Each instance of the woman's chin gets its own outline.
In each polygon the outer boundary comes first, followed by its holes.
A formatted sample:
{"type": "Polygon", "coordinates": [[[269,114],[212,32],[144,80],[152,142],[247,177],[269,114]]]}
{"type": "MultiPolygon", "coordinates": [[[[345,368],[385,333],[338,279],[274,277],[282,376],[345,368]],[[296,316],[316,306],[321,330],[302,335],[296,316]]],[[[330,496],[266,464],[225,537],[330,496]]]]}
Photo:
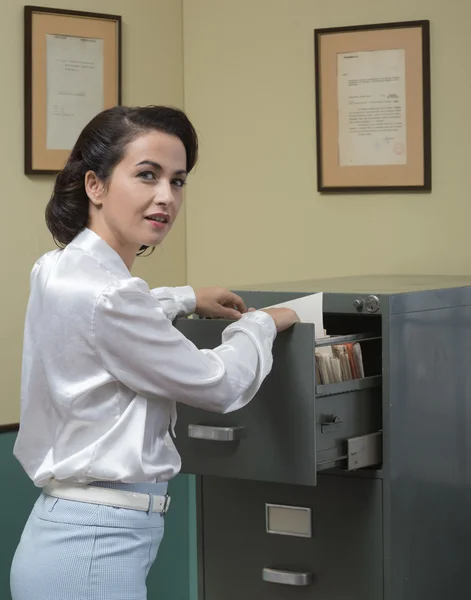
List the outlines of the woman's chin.
{"type": "Polygon", "coordinates": [[[146,221],[146,227],[145,231],[142,231],[140,237],[141,245],[149,246],[157,246],[161,244],[166,237],[169,232],[170,228],[169,224],[157,223],[150,221],[146,221]]]}
{"type": "Polygon", "coordinates": [[[141,243],[141,245],[144,245],[149,247],[153,247],[158,246],[162,243],[166,236],[164,235],[155,235],[153,236],[143,236],[141,243]]]}

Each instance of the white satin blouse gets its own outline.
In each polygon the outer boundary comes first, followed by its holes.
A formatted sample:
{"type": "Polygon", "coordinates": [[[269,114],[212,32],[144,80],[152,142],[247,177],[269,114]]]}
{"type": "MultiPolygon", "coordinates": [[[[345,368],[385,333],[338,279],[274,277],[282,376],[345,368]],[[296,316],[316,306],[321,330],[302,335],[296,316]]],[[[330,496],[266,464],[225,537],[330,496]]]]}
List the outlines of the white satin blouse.
{"type": "Polygon", "coordinates": [[[131,482],[169,481],[181,468],[181,460],[168,431],[176,419],[175,403],[179,402],[216,412],[229,412],[241,408],[252,399],[272,367],[272,346],[277,330],[269,314],[258,311],[248,313],[225,329],[221,345],[213,350],[199,350],[171,324],[174,318],[194,312],[195,296],[191,287],[150,289],[143,280],[132,276],[117,253],[91,230],[85,229],[64,249],[46,253],[32,269],[30,296],[26,316],[22,367],[20,428],[14,450],[15,455],[35,484],[41,487],[54,478],[72,483],[85,483],[97,480],[131,482]]]}

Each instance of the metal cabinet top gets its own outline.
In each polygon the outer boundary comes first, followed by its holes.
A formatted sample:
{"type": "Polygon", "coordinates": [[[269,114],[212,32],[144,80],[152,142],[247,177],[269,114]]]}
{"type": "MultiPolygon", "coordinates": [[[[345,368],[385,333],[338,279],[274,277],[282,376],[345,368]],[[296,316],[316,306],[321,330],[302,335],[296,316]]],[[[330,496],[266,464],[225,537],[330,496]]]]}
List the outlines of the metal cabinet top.
{"type": "Polygon", "coordinates": [[[276,292],[281,297],[286,295],[286,299],[297,297],[310,293],[321,292],[326,293],[325,310],[329,311],[341,306],[350,308],[354,311],[352,304],[356,299],[365,300],[368,295],[376,295],[380,297],[382,306],[381,313],[387,312],[391,314],[443,308],[457,306],[471,305],[471,275],[363,275],[355,276],[262,284],[255,284],[247,286],[238,286],[236,291],[263,292],[276,292]],[[339,295],[345,295],[344,299],[339,295]]]}

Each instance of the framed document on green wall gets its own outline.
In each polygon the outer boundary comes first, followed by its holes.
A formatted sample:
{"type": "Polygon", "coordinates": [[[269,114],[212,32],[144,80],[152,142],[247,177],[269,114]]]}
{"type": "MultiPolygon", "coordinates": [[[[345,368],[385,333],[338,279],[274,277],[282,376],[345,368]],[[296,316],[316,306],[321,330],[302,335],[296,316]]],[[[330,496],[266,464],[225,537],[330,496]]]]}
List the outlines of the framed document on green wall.
{"type": "Polygon", "coordinates": [[[25,174],[54,174],[62,168],[81,130],[98,112],[121,103],[121,16],[28,6],[24,8],[25,127],[25,174]]]}
{"type": "Polygon", "coordinates": [[[428,21],[406,22],[322,29],[315,30],[315,66],[318,191],[323,192],[431,191],[430,35],[428,21]]]}

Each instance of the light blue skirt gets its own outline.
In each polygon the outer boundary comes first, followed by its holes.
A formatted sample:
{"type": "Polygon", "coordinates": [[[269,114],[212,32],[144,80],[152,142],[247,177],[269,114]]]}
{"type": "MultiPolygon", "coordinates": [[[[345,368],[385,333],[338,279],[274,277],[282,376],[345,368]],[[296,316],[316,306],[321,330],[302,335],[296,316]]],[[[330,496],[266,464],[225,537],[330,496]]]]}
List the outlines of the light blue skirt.
{"type": "MultiPolygon", "coordinates": [[[[158,513],[139,511],[60,499],[41,494],[36,503],[25,527],[11,567],[11,588],[12,600],[147,600],[146,577],[156,557],[164,532],[164,518],[158,513]]],[[[157,495],[166,495],[167,483],[156,484],[97,484],[102,486],[157,495]]]]}

